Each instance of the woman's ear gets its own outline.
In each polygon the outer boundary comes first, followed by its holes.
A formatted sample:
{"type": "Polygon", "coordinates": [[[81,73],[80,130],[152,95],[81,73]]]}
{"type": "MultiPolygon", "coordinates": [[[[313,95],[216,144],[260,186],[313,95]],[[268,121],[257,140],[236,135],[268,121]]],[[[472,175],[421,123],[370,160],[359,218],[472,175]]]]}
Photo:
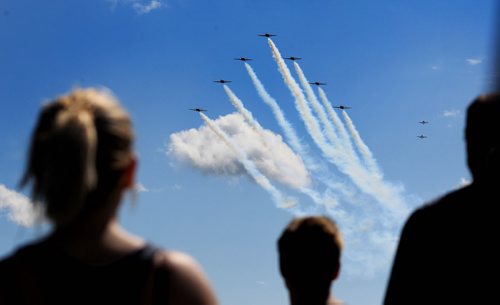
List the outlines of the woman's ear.
{"type": "Polygon", "coordinates": [[[135,179],[137,164],[137,156],[133,155],[130,162],[123,172],[122,181],[122,186],[125,188],[131,188],[135,187],[135,179]]]}

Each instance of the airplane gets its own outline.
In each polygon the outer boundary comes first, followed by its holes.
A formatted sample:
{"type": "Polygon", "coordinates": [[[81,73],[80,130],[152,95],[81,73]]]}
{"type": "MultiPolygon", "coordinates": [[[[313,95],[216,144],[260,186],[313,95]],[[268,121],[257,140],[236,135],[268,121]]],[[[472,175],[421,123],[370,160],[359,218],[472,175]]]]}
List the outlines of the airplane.
{"type": "Polygon", "coordinates": [[[270,37],[277,36],[277,35],[266,33],[264,34],[258,34],[258,36],[270,38],[270,37]]]}
{"type": "Polygon", "coordinates": [[[316,85],[316,86],[327,85],[326,83],[316,82],[318,81],[314,82],[309,82],[309,84],[316,85]]]}
{"type": "Polygon", "coordinates": [[[429,121],[428,121],[423,120],[421,121],[417,122],[421,124],[424,125],[429,123],[429,121]]]}
{"type": "Polygon", "coordinates": [[[290,57],[285,57],[284,59],[292,60],[293,61],[303,59],[301,58],[292,56],[290,57]]]}
{"type": "Polygon", "coordinates": [[[420,135],[416,137],[422,139],[427,138],[428,137],[424,135],[420,135]]]}
{"type": "Polygon", "coordinates": [[[207,110],[199,108],[195,108],[193,109],[189,109],[189,110],[197,112],[203,112],[207,111],[207,110]]]}
{"type": "Polygon", "coordinates": [[[342,105],[338,105],[340,106],[333,106],[333,108],[340,109],[344,110],[351,109],[351,107],[342,105]]]}
{"type": "Polygon", "coordinates": [[[223,84],[232,82],[233,81],[221,79],[219,80],[212,81],[215,82],[223,84]]]}
{"type": "Polygon", "coordinates": [[[234,60],[235,60],[244,61],[242,62],[253,60],[250,58],[241,57],[239,58],[234,58],[234,60]]]}

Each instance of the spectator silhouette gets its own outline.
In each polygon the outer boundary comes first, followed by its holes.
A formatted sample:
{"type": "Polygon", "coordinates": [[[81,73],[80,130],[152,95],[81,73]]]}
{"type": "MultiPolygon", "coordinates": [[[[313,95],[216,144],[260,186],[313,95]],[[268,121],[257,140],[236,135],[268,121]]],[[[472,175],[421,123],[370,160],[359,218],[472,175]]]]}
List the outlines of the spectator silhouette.
{"type": "Polygon", "coordinates": [[[473,180],[471,184],[448,194],[434,202],[417,209],[407,221],[403,230],[389,280],[385,298],[385,305],[402,304],[488,304],[498,297],[492,283],[497,283],[499,254],[498,249],[498,223],[496,210],[500,199],[500,93],[479,96],[468,108],[465,133],[467,149],[467,161],[473,180]]]}
{"type": "Polygon", "coordinates": [[[340,269],[340,257],[343,245],[342,237],[335,223],[327,217],[321,216],[311,216],[313,217],[298,218],[291,221],[282,234],[278,242],[280,270],[288,290],[291,305],[315,305],[338,304],[330,294],[330,288],[333,282],[338,276],[340,269]]]}
{"type": "Polygon", "coordinates": [[[0,304],[204,304],[209,305],[216,304],[215,298],[200,268],[188,255],[159,249],[139,238],[128,233],[119,225],[116,215],[123,193],[135,186],[134,177],[136,166],[136,158],[133,152],[133,133],[130,119],[115,99],[108,92],[92,89],[77,89],[68,95],[60,97],[43,107],[33,134],[27,167],[22,184],[31,183],[34,202],[42,204],[54,230],[45,238],[20,248],[14,254],[0,262],[0,304]]]}

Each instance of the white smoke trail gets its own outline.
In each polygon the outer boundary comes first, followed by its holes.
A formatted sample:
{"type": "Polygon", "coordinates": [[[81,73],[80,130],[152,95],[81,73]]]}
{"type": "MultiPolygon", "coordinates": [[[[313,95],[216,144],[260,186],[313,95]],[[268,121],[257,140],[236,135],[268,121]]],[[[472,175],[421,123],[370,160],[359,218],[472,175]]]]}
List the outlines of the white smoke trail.
{"type": "Polygon", "coordinates": [[[349,151],[354,151],[353,147],[352,146],[351,140],[344,126],[344,125],[333,108],[326,95],[324,91],[321,87],[318,87],[318,90],[320,98],[324,106],[325,107],[330,118],[337,129],[344,143],[350,147],[349,151]]]}
{"type": "Polygon", "coordinates": [[[323,107],[322,107],[313,91],[311,86],[308,81],[304,73],[297,62],[294,61],[293,63],[303,89],[305,90],[308,100],[317,114],[319,118],[325,129],[325,132],[330,142],[338,147],[343,149],[345,147],[341,143],[331,123],[328,119],[325,111],[323,107]]]}
{"type": "Polygon", "coordinates": [[[274,98],[270,96],[252,68],[248,63],[245,63],[245,66],[259,95],[262,99],[271,109],[278,123],[282,129],[284,133],[288,143],[291,145],[295,152],[299,154],[304,160],[308,168],[314,169],[317,167],[315,162],[309,155],[306,148],[303,145],[294,129],[290,123],[286,118],[283,112],[278,104],[274,98]]]}
{"type": "Polygon", "coordinates": [[[200,116],[214,133],[231,149],[235,152],[243,166],[252,177],[256,183],[266,190],[271,196],[273,200],[277,205],[278,207],[287,209],[295,207],[297,203],[296,199],[290,197],[286,197],[266,178],[248,158],[245,152],[241,150],[238,146],[234,144],[224,131],[221,130],[217,125],[213,124],[211,120],[204,114],[200,112],[200,116]]]}
{"type": "Polygon", "coordinates": [[[246,108],[245,107],[243,103],[236,95],[228,86],[224,84],[223,87],[225,91],[228,96],[230,101],[236,109],[243,117],[247,123],[251,126],[254,131],[260,135],[264,143],[264,145],[268,145],[265,142],[265,138],[262,133],[262,127],[258,122],[253,116],[251,112],[246,108]]]}
{"type": "Polygon", "coordinates": [[[367,166],[370,171],[374,174],[377,179],[383,179],[383,174],[378,165],[369,147],[365,144],[360,135],[346,111],[342,111],[342,114],[346,122],[346,124],[351,135],[367,166]]]}
{"type": "Polygon", "coordinates": [[[283,78],[286,85],[287,85],[295,99],[295,104],[296,108],[304,121],[307,129],[313,140],[319,147],[323,147],[327,144],[323,135],[320,128],[319,124],[313,115],[310,108],[306,101],[305,97],[301,89],[291,74],[282,57],[278,49],[270,38],[268,38],[268,42],[271,48],[272,53],[274,58],[278,65],[278,68],[283,78]]]}
{"type": "Polygon", "coordinates": [[[384,183],[377,179],[358,163],[348,159],[353,158],[341,150],[335,150],[332,146],[327,143],[325,138],[320,129],[319,124],[315,117],[313,116],[302,91],[288,69],[279,51],[271,39],[267,39],[271,48],[273,56],[278,65],[278,68],[286,84],[295,98],[295,105],[304,122],[308,131],[316,145],[319,147],[329,162],[335,165],[346,175],[364,192],[372,196],[381,204],[387,207],[388,212],[393,220],[396,220],[407,215],[408,208],[397,187],[384,183]]]}
{"type": "MultiPolygon", "coordinates": [[[[266,148],[270,150],[270,145],[267,143],[263,128],[253,116],[251,112],[246,108],[243,103],[230,88],[226,85],[223,86],[231,102],[249,125],[259,135],[260,139],[266,148]]],[[[302,187],[298,189],[300,191],[308,196],[317,204],[323,205],[324,201],[320,194],[319,194],[314,190],[306,187],[302,187]]],[[[286,166],[282,164],[281,168],[286,168],[286,166]]],[[[330,200],[334,200],[334,199],[330,197],[330,200]]]]}

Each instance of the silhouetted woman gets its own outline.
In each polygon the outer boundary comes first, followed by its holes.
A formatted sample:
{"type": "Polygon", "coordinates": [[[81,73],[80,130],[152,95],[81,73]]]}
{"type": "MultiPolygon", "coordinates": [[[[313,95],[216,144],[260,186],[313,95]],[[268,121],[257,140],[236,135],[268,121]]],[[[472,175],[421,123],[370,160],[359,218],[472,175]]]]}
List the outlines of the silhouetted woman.
{"type": "Polygon", "coordinates": [[[118,223],[116,215],[123,193],[134,186],[136,159],[132,149],[133,137],[131,122],[127,114],[109,93],[93,89],[77,89],[68,95],[60,97],[43,107],[33,134],[27,167],[22,184],[31,184],[33,200],[43,205],[47,217],[52,221],[54,229],[50,235],[42,240],[18,249],[13,255],[0,262],[0,304],[212,304],[216,304],[215,298],[201,270],[188,255],[157,249],[140,238],[127,233],[118,223]]]}

